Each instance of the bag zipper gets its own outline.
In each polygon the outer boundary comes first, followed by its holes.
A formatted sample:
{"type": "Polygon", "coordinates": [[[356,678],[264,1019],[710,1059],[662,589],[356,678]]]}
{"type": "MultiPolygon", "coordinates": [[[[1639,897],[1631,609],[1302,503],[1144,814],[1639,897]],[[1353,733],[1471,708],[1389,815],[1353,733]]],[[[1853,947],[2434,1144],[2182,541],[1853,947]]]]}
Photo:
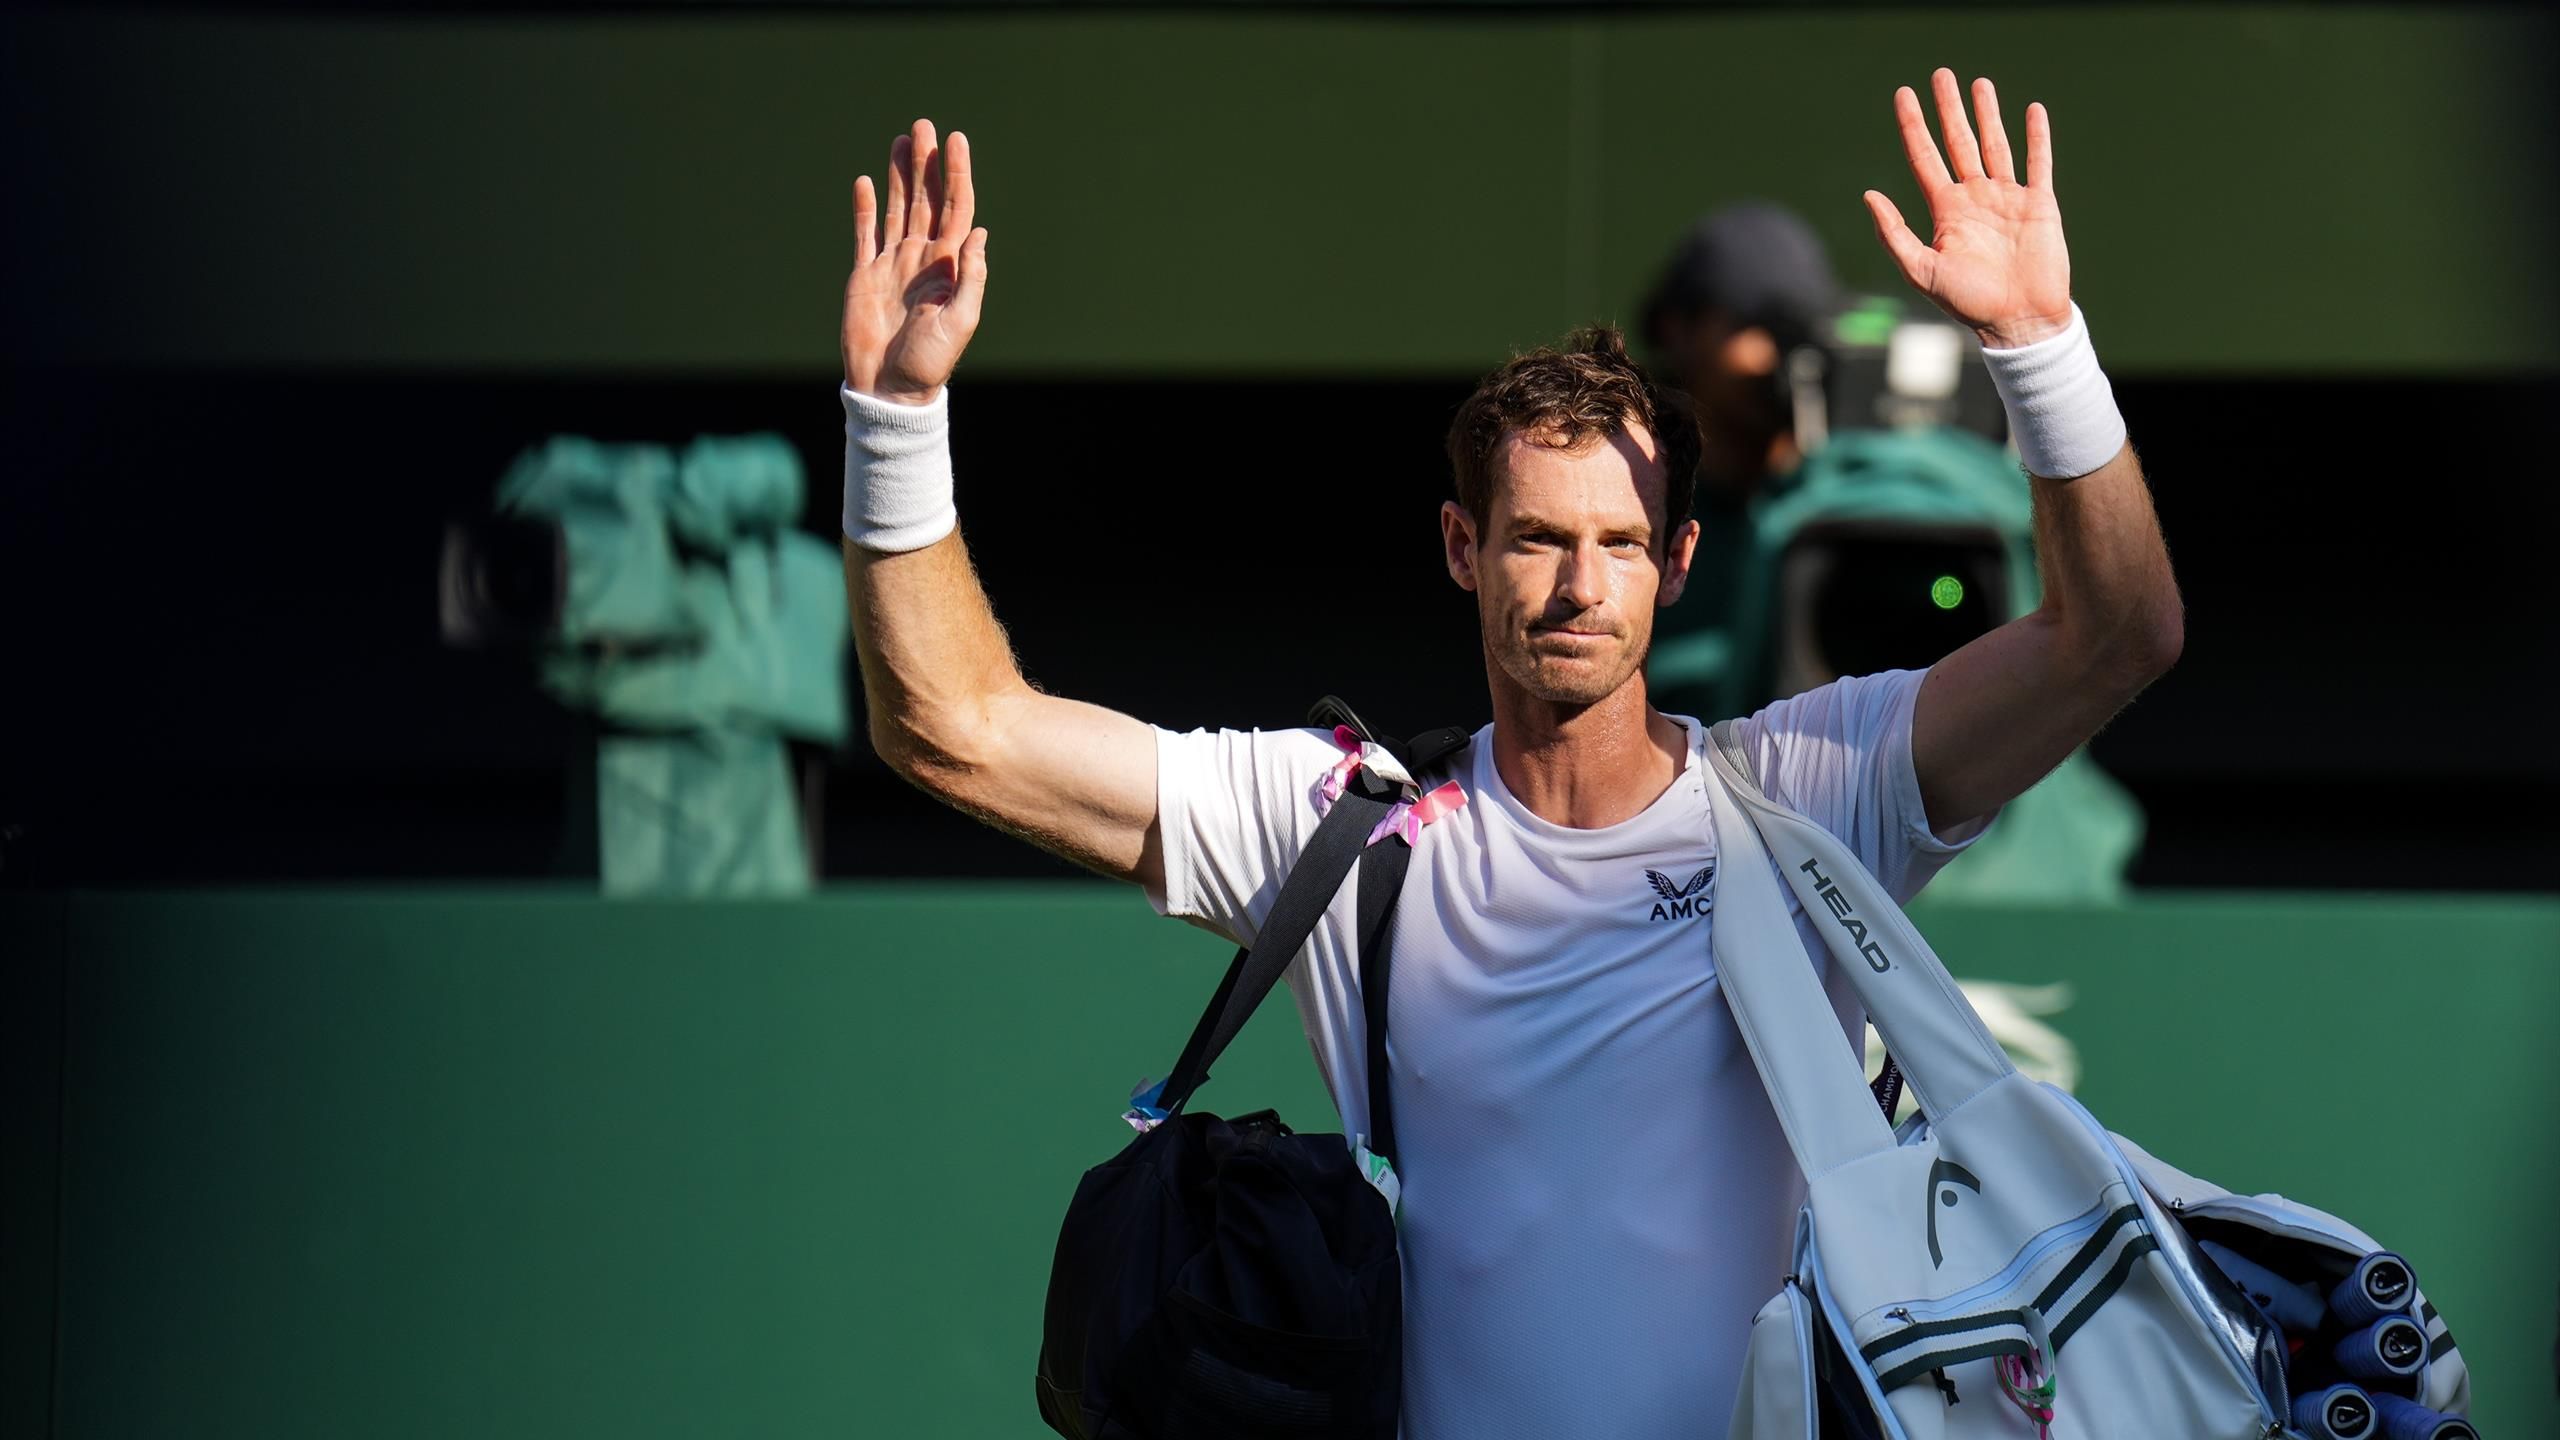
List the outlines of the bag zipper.
{"type": "MultiPolygon", "coordinates": [[[[2141,1206],[2146,1225],[2157,1212],[2165,1224],[2177,1223],[2143,1186],[2139,1175],[2093,1115],[2072,1096],[2049,1083],[2039,1082],[2045,1089],[2062,1099],[2070,1110],[2101,1145],[2133,1192],[2137,1204],[2141,1206]]],[[[2214,1343],[2259,1408],[2268,1428],[2263,1433],[2272,1437],[2283,1434],[2286,1418],[2277,1414],[2258,1379],[2254,1364],[2237,1350],[2219,1326],[2209,1324],[2203,1327],[2212,1333],[2214,1343]]],[[[2169,1272],[2177,1292],[2200,1313],[2211,1309],[2211,1298],[2198,1294],[2188,1283],[2180,1266],[2164,1262],[2161,1268],[2169,1272]]]]}

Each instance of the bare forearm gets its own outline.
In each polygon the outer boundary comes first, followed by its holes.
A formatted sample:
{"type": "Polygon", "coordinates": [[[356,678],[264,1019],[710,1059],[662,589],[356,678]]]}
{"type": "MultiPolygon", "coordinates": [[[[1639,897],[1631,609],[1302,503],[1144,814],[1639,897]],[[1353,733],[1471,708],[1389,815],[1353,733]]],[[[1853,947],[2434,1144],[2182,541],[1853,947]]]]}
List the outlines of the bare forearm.
{"type": "Polygon", "coordinates": [[[2008,802],[2062,761],[2176,659],[2183,642],[2183,611],[2147,486],[2078,308],[2070,299],[2070,269],[2053,182],[2052,118],[2039,103],[2027,106],[2025,165],[2017,166],[1991,81],[1978,77],[1972,87],[1977,135],[1953,71],[1940,69],[1931,78],[1946,150],[1931,138],[1916,91],[1897,89],[1894,114],[1914,175],[1930,207],[1934,241],[1923,242],[1880,191],[1866,196],[1880,239],[1912,285],[1980,338],[2023,462],[2032,480],[2042,599],[2036,611],[1982,635],[1932,666],[1914,704],[1911,756],[1929,819],[1943,834],[2008,802]]]}
{"type": "Polygon", "coordinates": [[[1112,878],[1162,887],[1163,861],[1155,809],[1155,738],[1149,726],[1105,708],[1039,693],[1022,677],[957,530],[930,546],[910,552],[880,553],[846,541],[848,593],[874,748],[901,776],[966,813],[1112,878]]]}
{"type": "Polygon", "coordinates": [[[974,225],[975,193],[966,139],[955,132],[941,155],[932,123],[920,119],[891,146],[887,201],[875,212],[876,190],[867,176],[854,184],[855,267],[847,282],[842,328],[847,428],[844,555],[849,608],[874,748],[906,779],[961,810],[1109,876],[1161,889],[1165,874],[1156,810],[1156,738],[1151,727],[1105,708],[1041,694],[1023,678],[970,561],[952,503],[945,385],[977,326],[988,276],[987,231],[974,225]]]}
{"type": "Polygon", "coordinates": [[[900,770],[967,770],[984,762],[982,750],[1000,702],[1029,690],[968,556],[961,533],[956,530],[921,550],[880,554],[848,540],[843,543],[852,626],[874,748],[900,770]]]}
{"type": "Polygon", "coordinates": [[[1913,719],[1913,757],[1927,814],[1943,832],[2005,804],[2065,759],[2174,662],[2182,642],[2182,610],[2159,525],[2138,462],[2129,444],[2101,469],[2071,481],[2033,480],[2042,602],[2035,611],[1978,638],[1932,667],[1920,695],[1913,719]]]}
{"type": "Polygon", "coordinates": [[[2138,458],[2130,443],[2098,471],[2070,481],[2032,480],[2038,562],[2043,592],[2041,614],[2059,630],[2065,651],[2137,690],[2175,660],[2183,640],[2183,611],[2163,536],[2138,458]]]}

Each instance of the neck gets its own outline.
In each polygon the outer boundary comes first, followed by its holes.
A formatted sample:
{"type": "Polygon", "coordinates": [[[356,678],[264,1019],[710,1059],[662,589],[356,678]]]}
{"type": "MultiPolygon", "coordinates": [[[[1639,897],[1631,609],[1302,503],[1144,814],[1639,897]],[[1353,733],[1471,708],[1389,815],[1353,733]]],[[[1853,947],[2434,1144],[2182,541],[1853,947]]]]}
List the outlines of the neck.
{"type": "Polygon", "coordinates": [[[1595,829],[1619,823],[1642,812],[1678,779],[1688,755],[1684,728],[1651,708],[1641,671],[1604,700],[1581,706],[1542,700],[1523,691],[1508,675],[1489,663],[1494,708],[1493,743],[1497,771],[1512,794],[1541,819],[1570,828],[1595,829]]]}

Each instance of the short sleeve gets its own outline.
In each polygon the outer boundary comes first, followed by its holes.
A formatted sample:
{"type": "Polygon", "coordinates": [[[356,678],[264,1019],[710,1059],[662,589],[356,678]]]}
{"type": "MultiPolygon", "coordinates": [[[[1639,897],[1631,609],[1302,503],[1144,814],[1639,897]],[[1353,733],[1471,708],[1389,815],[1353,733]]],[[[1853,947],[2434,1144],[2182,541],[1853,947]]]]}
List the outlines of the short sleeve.
{"type": "Polygon", "coordinates": [[[1912,759],[1912,714],[1925,671],[1898,670],[1841,679],[1769,705],[1738,725],[1763,786],[1771,796],[1809,818],[1849,845],[1898,901],[1909,901],[1944,864],[1980,838],[1994,817],[1970,820],[1952,841],[1939,839],[1927,817],[1912,759]]]}
{"type": "Polygon", "coordinates": [[[1249,945],[1276,900],[1280,885],[1321,819],[1316,807],[1317,788],[1340,754],[1327,735],[1314,730],[1174,732],[1157,728],[1157,807],[1163,855],[1164,890],[1147,892],[1157,912],[1180,918],[1241,945],[1249,945]]]}

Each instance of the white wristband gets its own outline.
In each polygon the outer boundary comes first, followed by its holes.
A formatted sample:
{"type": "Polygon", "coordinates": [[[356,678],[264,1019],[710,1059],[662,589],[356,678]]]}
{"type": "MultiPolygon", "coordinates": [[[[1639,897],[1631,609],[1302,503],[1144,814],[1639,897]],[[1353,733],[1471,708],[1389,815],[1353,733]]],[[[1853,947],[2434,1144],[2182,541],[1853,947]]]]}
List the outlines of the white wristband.
{"type": "Polygon", "coordinates": [[[2082,313],[2075,302],[2066,331],[2020,348],[1983,350],[1985,362],[2004,404],[2022,464],[2034,476],[2060,480],[2074,479],[2100,469],[2120,451],[2128,434],[2106,378],[2098,364],[2082,313]]]}
{"type": "Polygon", "coordinates": [[[894,552],[922,549],[949,534],[956,526],[947,421],[949,386],[944,386],[933,401],[921,406],[897,404],[851,390],[849,385],[841,387],[847,430],[842,524],[847,538],[871,550],[894,552]]]}

